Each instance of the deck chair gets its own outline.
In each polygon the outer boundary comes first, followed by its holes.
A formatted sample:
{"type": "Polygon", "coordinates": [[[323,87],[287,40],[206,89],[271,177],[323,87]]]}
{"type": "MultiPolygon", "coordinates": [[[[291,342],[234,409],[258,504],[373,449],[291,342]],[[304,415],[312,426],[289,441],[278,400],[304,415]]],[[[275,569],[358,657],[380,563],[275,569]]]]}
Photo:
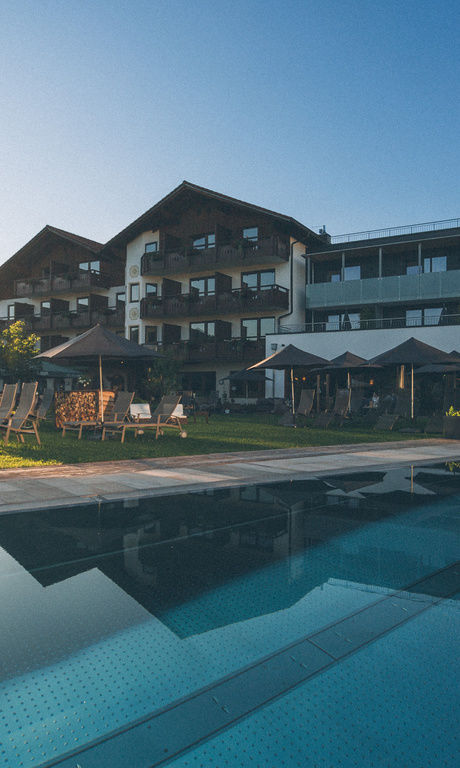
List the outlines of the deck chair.
{"type": "Polygon", "coordinates": [[[185,418],[174,414],[175,411],[181,399],[181,395],[164,395],[161,399],[158,405],[149,418],[139,417],[134,423],[127,425],[127,428],[135,428],[135,437],[149,427],[155,428],[155,440],[160,435],[164,434],[164,428],[170,428],[179,430],[179,436],[184,438],[187,437],[187,433],[184,429],[185,418]]]}
{"type": "Polygon", "coordinates": [[[0,404],[0,424],[6,421],[11,415],[14,409],[14,405],[15,405],[18,387],[18,383],[14,384],[5,384],[4,387],[0,404]]]}
{"type": "Polygon", "coordinates": [[[315,397],[316,389],[302,389],[299,403],[297,409],[296,414],[306,417],[310,415],[313,405],[315,397]]]}
{"type": "Polygon", "coordinates": [[[393,413],[391,414],[385,413],[379,416],[374,426],[374,430],[380,430],[391,431],[395,425],[399,418],[399,414],[393,413]]]}
{"type": "Polygon", "coordinates": [[[18,442],[24,443],[24,434],[35,434],[38,445],[41,445],[36,419],[34,417],[35,406],[36,408],[38,382],[32,382],[28,383],[23,383],[17,408],[14,414],[9,417],[6,423],[0,424],[0,428],[5,430],[4,442],[8,443],[11,432],[15,434],[18,442]]]}
{"type": "Polygon", "coordinates": [[[312,427],[325,429],[335,422],[341,424],[349,408],[350,400],[350,389],[338,389],[336,395],[333,409],[330,412],[319,414],[313,419],[312,427]]]}
{"type": "Polygon", "coordinates": [[[45,419],[53,401],[54,397],[54,390],[46,389],[40,397],[39,395],[38,403],[34,415],[38,423],[42,420],[45,419]]]}
{"type": "Polygon", "coordinates": [[[443,434],[443,417],[441,413],[435,413],[430,416],[425,426],[425,433],[432,434],[443,434]]]}
{"type": "Polygon", "coordinates": [[[351,391],[349,409],[350,414],[354,415],[358,414],[362,407],[364,399],[363,395],[361,390],[352,388],[351,391]]]}
{"type": "Polygon", "coordinates": [[[129,423],[128,418],[130,406],[134,397],[135,392],[118,391],[114,399],[110,411],[106,413],[102,428],[102,440],[105,440],[106,433],[121,433],[121,442],[124,442],[126,426],[129,423]]]}

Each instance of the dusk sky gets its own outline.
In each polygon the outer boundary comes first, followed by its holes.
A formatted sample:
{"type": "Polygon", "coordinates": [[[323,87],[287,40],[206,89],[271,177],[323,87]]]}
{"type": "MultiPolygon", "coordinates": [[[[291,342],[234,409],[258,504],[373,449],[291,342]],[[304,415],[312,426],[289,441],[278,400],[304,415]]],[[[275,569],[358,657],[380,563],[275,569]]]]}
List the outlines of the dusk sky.
{"type": "Polygon", "coordinates": [[[2,0],[0,7],[0,111],[1,173],[0,262],[4,261],[48,223],[104,243],[184,179],[292,216],[315,229],[325,224],[332,234],[460,216],[459,163],[460,6],[458,0],[385,0],[222,1],[215,0],[2,0]]]}

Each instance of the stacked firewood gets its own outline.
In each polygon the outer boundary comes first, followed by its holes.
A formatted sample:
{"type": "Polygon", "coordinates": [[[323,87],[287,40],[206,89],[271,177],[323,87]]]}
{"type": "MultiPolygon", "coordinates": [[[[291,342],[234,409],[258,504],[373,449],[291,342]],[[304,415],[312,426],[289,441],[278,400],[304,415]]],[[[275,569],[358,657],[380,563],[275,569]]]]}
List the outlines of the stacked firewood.
{"type": "Polygon", "coordinates": [[[61,427],[63,422],[74,421],[92,421],[97,419],[98,411],[98,393],[94,391],[86,391],[75,391],[67,393],[56,393],[55,402],[56,426],[61,427]]]}

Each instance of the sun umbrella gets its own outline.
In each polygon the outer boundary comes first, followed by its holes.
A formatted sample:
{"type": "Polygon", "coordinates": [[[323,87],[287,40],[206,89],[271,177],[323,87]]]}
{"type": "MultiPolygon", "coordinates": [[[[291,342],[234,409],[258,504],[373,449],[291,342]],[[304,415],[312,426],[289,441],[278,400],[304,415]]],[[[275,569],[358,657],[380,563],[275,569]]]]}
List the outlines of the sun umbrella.
{"type": "Polygon", "coordinates": [[[101,404],[101,417],[103,421],[103,411],[102,406],[103,398],[102,360],[146,360],[163,357],[162,355],[117,335],[101,325],[97,325],[80,335],[75,337],[64,343],[39,354],[35,358],[44,358],[66,362],[79,360],[86,361],[98,361],[101,404]]]}
{"type": "Polygon", "coordinates": [[[383,353],[369,360],[369,363],[383,365],[411,365],[411,418],[414,419],[414,366],[444,364],[455,361],[453,357],[446,353],[438,349],[416,339],[412,336],[410,339],[383,353]]]}
{"type": "Polygon", "coordinates": [[[327,365],[329,361],[316,355],[301,350],[293,345],[289,344],[261,361],[251,366],[246,370],[250,371],[256,369],[265,369],[290,370],[293,424],[295,427],[294,379],[293,370],[296,367],[313,368],[322,365],[327,365]]]}

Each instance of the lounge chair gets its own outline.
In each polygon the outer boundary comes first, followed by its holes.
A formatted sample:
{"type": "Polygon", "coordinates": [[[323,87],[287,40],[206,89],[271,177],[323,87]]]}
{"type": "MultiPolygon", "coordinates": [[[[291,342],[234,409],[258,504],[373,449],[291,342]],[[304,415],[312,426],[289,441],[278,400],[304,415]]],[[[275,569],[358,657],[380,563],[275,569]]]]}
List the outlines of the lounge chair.
{"type": "Polygon", "coordinates": [[[425,433],[432,434],[443,434],[443,417],[441,413],[434,413],[428,420],[425,426],[425,433]]]}
{"type": "Polygon", "coordinates": [[[124,442],[126,426],[129,422],[128,418],[130,406],[134,397],[135,392],[119,391],[116,395],[109,412],[106,412],[104,421],[102,425],[102,440],[105,440],[106,433],[115,433],[117,432],[121,434],[121,442],[124,442]]]}
{"type": "Polygon", "coordinates": [[[299,403],[295,414],[308,417],[311,413],[315,397],[316,389],[302,389],[299,403]]]}
{"type": "Polygon", "coordinates": [[[386,413],[380,415],[377,420],[373,429],[378,430],[391,431],[395,425],[399,418],[399,415],[395,413],[390,414],[386,413]]]}
{"type": "Polygon", "coordinates": [[[4,387],[0,404],[0,424],[4,423],[11,415],[14,409],[17,394],[18,384],[5,384],[4,387]]]}
{"type": "Polygon", "coordinates": [[[179,430],[179,436],[184,438],[188,435],[184,428],[184,423],[187,417],[177,415],[174,413],[181,399],[181,395],[164,395],[153,413],[148,417],[146,413],[138,415],[134,422],[126,424],[125,428],[134,428],[136,437],[151,426],[155,429],[155,440],[160,435],[164,434],[164,428],[170,428],[179,430]]]}
{"type": "Polygon", "coordinates": [[[15,434],[18,442],[24,442],[24,434],[35,434],[38,444],[41,445],[36,419],[34,417],[35,406],[36,408],[38,382],[32,382],[28,383],[23,383],[21,391],[18,405],[14,414],[10,415],[6,423],[0,424],[0,428],[5,430],[4,442],[8,443],[11,432],[15,434]]]}
{"type": "Polygon", "coordinates": [[[46,418],[47,414],[52,403],[54,398],[54,390],[46,389],[38,399],[38,403],[34,415],[38,423],[46,418]]]}
{"type": "Polygon", "coordinates": [[[313,418],[312,425],[315,428],[321,428],[325,429],[330,426],[333,422],[337,422],[340,425],[349,409],[350,401],[350,389],[338,389],[336,393],[335,401],[333,409],[329,412],[320,414],[313,418]]]}

